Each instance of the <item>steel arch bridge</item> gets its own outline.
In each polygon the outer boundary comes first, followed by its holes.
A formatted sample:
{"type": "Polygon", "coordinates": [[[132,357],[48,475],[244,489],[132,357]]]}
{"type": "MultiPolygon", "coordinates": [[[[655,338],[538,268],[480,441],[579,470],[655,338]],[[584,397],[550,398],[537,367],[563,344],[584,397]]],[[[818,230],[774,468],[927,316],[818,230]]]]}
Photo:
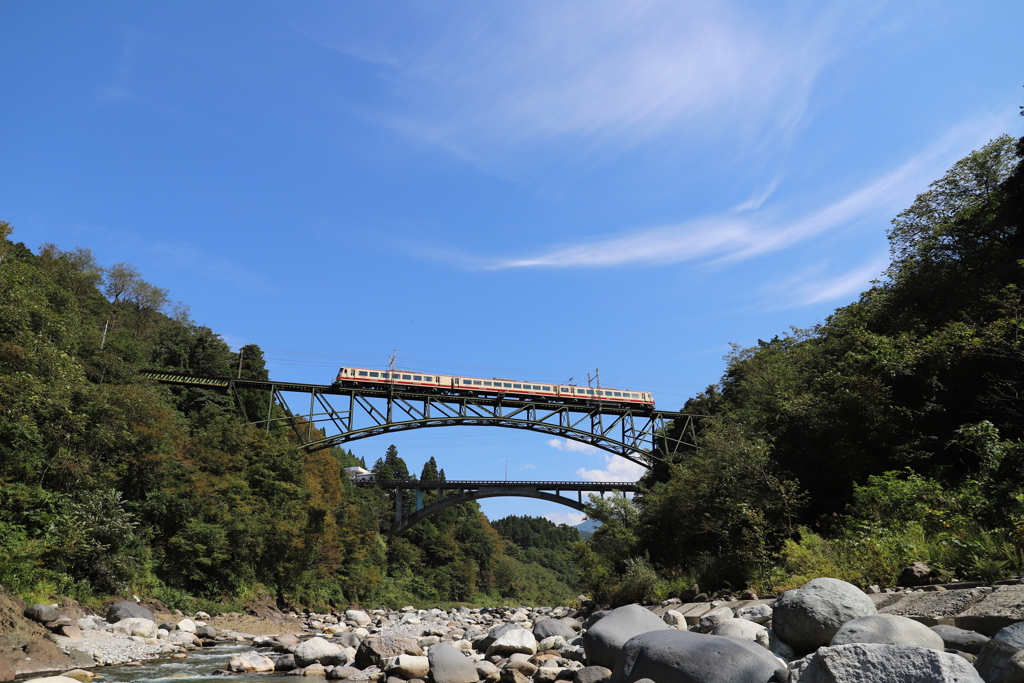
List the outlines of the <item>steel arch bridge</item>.
{"type": "Polygon", "coordinates": [[[597,492],[603,495],[609,491],[636,492],[639,486],[634,482],[529,481],[486,481],[448,480],[444,481],[369,481],[355,482],[361,486],[378,486],[382,489],[393,489],[395,494],[395,513],[394,522],[388,533],[389,537],[399,534],[432,515],[448,507],[469,501],[492,497],[514,496],[535,498],[567,506],[582,511],[586,509],[582,497],[583,492],[597,492]],[[405,517],[403,513],[403,491],[410,491],[415,493],[415,507],[412,515],[405,517]],[[424,491],[435,491],[436,501],[429,505],[424,505],[424,491]],[[574,491],[578,494],[576,499],[562,495],[562,491],[574,491]]]}
{"type": "Polygon", "coordinates": [[[220,377],[204,377],[162,372],[144,372],[143,376],[164,383],[220,389],[233,394],[244,412],[244,404],[238,393],[241,389],[266,392],[266,412],[260,415],[244,415],[248,421],[267,430],[280,425],[290,426],[304,450],[311,452],[365,438],[415,429],[451,426],[489,426],[529,430],[572,440],[599,448],[649,468],[656,450],[663,454],[677,453],[681,448],[696,448],[696,415],[615,404],[597,400],[587,403],[570,404],[508,397],[498,394],[432,394],[399,386],[358,388],[220,377]],[[319,430],[336,433],[321,437],[319,430]],[[676,429],[667,428],[675,420],[676,429]]]}

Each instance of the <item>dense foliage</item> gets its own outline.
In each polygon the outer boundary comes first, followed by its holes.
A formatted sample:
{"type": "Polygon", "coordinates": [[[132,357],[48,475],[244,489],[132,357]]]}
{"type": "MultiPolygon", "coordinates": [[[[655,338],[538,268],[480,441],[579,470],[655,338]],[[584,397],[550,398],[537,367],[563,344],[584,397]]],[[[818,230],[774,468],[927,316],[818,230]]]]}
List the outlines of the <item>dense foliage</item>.
{"type": "Polygon", "coordinates": [[[901,567],[913,560],[927,560],[954,576],[989,576],[1024,568],[1024,307],[1024,141],[1002,136],[960,161],[894,220],[889,235],[893,260],[882,280],[812,330],[795,330],[749,348],[734,347],[722,380],[687,403],[686,411],[702,415],[698,450],[658,455],[645,479],[646,491],[632,503],[595,501],[592,516],[605,522],[580,554],[593,592],[613,600],[628,588],[629,597],[655,598],[691,585],[772,588],[798,584],[814,575],[831,575],[861,583],[893,584],[901,567]]]}
{"type": "MultiPolygon", "coordinates": [[[[573,591],[548,569],[505,553],[506,545],[473,503],[454,506],[389,542],[384,534],[393,519],[388,491],[353,487],[341,468],[366,462],[340,447],[308,454],[296,447],[287,428],[258,429],[246,421],[267,411],[266,395],[252,389],[231,393],[193,387],[160,385],[140,377],[140,370],[162,370],[208,376],[268,377],[260,347],[251,344],[234,353],[217,333],[190,320],[187,306],[170,303],[167,291],[146,282],[130,264],[101,267],[87,248],[64,251],[47,243],[36,253],[9,239],[13,228],[0,222],[0,585],[40,600],[63,592],[87,601],[105,594],[135,592],[184,606],[197,600],[244,599],[266,592],[282,602],[310,604],[474,600],[483,602],[572,599],[573,591]]],[[[387,478],[411,478],[408,467],[392,445],[377,464],[387,478]]],[[[423,479],[444,478],[432,457],[423,468],[423,479]]]]}

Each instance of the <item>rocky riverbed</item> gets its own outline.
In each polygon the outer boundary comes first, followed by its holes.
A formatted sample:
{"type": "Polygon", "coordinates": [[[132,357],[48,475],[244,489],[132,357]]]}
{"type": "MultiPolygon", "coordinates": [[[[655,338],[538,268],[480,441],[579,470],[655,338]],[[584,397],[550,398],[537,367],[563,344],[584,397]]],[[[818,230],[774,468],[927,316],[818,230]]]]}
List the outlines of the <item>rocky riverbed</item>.
{"type": "MultiPolygon", "coordinates": [[[[971,584],[868,594],[840,580],[821,578],[772,600],[732,599],[685,603],[675,599],[656,606],[629,605],[608,611],[547,608],[352,610],[327,614],[275,614],[272,619],[241,615],[154,615],[135,603],[120,603],[102,617],[86,614],[74,620],[49,606],[29,606],[24,612],[50,632],[47,641],[78,667],[119,664],[163,657],[185,658],[198,649],[228,642],[251,645],[232,655],[223,674],[248,677],[289,675],[380,683],[555,683],[631,683],[635,681],[713,683],[794,683],[965,682],[1006,683],[1024,680],[1024,585],[986,586],[971,584]],[[232,629],[247,623],[261,634],[232,629]]],[[[8,653],[7,664],[16,674],[36,673],[26,647],[20,655],[8,653]]],[[[4,660],[0,658],[0,681],[4,679],[4,660]]]]}

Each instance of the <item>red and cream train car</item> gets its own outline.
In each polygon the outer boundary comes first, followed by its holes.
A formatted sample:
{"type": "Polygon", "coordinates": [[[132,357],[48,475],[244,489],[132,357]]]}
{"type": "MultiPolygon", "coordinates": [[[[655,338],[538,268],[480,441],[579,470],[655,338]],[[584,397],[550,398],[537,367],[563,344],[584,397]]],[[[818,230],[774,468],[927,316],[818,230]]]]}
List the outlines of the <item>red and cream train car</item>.
{"type": "Polygon", "coordinates": [[[654,407],[654,399],[650,393],[604,387],[596,388],[533,382],[501,378],[486,379],[473,377],[438,375],[405,371],[387,371],[341,367],[335,381],[336,386],[370,387],[393,384],[397,387],[420,388],[442,393],[482,395],[495,395],[569,403],[609,402],[654,407]]]}

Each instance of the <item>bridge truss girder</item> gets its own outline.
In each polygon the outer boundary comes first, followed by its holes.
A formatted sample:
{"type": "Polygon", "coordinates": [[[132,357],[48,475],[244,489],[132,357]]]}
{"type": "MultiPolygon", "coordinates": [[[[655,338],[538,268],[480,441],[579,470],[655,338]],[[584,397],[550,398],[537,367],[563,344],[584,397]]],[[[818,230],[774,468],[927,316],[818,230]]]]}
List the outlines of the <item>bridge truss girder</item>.
{"type": "Polygon", "coordinates": [[[695,416],[682,413],[615,407],[597,402],[589,405],[563,404],[452,395],[436,395],[345,389],[309,390],[309,412],[296,412],[287,401],[287,389],[272,387],[270,391],[267,418],[251,421],[268,429],[277,424],[290,424],[306,451],[313,451],[365,438],[415,429],[450,426],[487,426],[529,430],[581,442],[625,458],[644,467],[650,467],[649,457],[657,444],[665,454],[675,453],[682,447],[696,448],[695,416]],[[333,426],[338,432],[324,438],[316,438],[313,426],[333,426]],[[667,426],[673,420],[684,420],[683,428],[676,431],[678,436],[670,438],[667,426]],[[274,417],[272,408],[275,403],[283,407],[285,415],[274,417]]]}
{"type": "Polygon", "coordinates": [[[651,467],[655,450],[669,456],[684,448],[696,448],[696,420],[701,416],[678,412],[652,410],[601,401],[584,404],[551,403],[492,395],[440,394],[415,393],[396,386],[357,388],[219,377],[202,377],[154,371],[142,375],[163,383],[196,386],[227,391],[233,394],[244,412],[245,403],[238,394],[239,390],[267,391],[267,401],[261,415],[244,415],[248,421],[267,430],[284,424],[293,430],[302,448],[310,452],[369,437],[421,428],[448,426],[489,426],[530,430],[581,442],[620,456],[645,467],[651,467]],[[322,429],[325,435],[332,428],[338,432],[321,438],[313,429],[322,429]],[[302,396],[300,409],[296,395],[302,396]],[[674,420],[675,429],[668,428],[674,420]]]}

